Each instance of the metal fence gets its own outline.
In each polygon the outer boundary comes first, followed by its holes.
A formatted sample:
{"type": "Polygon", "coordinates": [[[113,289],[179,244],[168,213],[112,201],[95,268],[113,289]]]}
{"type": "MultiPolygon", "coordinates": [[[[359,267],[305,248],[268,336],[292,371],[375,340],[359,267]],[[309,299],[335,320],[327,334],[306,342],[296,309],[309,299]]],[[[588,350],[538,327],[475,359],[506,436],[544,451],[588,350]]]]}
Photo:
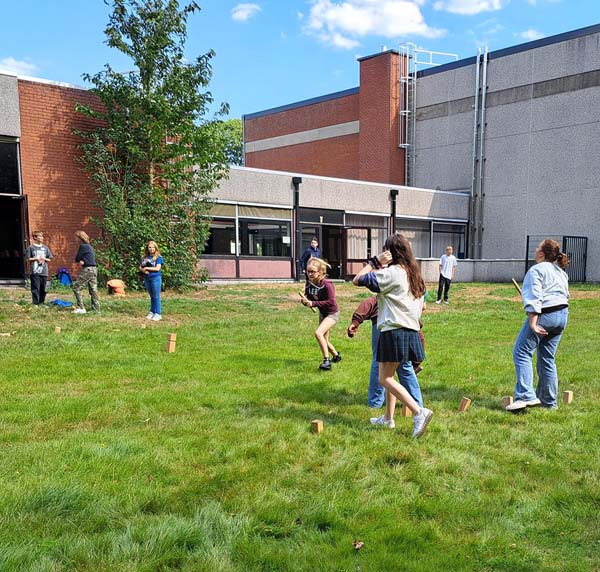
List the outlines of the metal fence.
{"type": "Polygon", "coordinates": [[[588,238],[586,237],[561,235],[563,236],[533,235],[527,235],[526,258],[526,263],[525,272],[535,263],[535,251],[540,242],[547,238],[555,240],[561,245],[561,250],[569,256],[570,263],[566,270],[570,282],[586,282],[587,246],[588,238]]]}

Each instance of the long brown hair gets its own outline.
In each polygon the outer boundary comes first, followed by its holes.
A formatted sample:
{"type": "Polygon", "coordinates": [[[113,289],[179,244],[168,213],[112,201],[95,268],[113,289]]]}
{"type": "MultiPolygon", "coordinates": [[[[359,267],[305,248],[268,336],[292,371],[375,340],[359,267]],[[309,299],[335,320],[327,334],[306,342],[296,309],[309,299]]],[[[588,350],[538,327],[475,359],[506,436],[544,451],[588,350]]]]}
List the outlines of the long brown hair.
{"type": "Polygon", "coordinates": [[[397,233],[388,237],[383,248],[389,251],[392,256],[392,260],[391,264],[396,264],[402,266],[407,273],[410,291],[415,298],[419,298],[424,295],[426,290],[424,282],[421,275],[420,269],[413,254],[411,246],[408,240],[401,235],[397,233]]]}
{"type": "Polygon", "coordinates": [[[560,250],[559,243],[552,239],[544,239],[538,247],[543,254],[546,262],[556,262],[560,268],[566,268],[570,262],[568,255],[560,250]]]}

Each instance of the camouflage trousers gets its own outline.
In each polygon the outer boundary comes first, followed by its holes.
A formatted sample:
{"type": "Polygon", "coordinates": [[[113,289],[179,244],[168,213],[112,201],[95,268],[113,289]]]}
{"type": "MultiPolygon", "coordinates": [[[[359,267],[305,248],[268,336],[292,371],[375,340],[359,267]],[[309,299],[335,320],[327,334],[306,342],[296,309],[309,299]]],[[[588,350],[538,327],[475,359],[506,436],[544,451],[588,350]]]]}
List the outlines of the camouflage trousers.
{"type": "Polygon", "coordinates": [[[83,300],[81,294],[82,290],[87,286],[91,298],[93,310],[98,311],[100,310],[98,293],[97,274],[97,268],[91,266],[83,268],[74,282],[72,287],[74,292],[78,308],[84,309],[83,300]]]}

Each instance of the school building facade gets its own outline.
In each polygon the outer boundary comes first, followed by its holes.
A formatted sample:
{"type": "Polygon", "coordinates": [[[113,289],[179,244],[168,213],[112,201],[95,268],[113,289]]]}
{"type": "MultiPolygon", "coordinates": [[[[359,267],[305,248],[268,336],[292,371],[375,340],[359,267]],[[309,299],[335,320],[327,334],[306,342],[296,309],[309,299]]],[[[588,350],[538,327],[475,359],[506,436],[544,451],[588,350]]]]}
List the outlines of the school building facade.
{"type": "Polygon", "coordinates": [[[465,217],[468,221],[465,258],[480,260],[525,260],[528,237],[552,236],[571,246],[573,236],[578,246],[566,248],[579,265],[585,260],[585,280],[600,282],[600,98],[600,25],[596,25],[493,52],[481,51],[474,57],[418,70],[419,50],[390,50],[360,59],[360,87],[249,114],[244,116],[245,163],[249,167],[354,179],[463,194],[468,205],[465,217]]]}

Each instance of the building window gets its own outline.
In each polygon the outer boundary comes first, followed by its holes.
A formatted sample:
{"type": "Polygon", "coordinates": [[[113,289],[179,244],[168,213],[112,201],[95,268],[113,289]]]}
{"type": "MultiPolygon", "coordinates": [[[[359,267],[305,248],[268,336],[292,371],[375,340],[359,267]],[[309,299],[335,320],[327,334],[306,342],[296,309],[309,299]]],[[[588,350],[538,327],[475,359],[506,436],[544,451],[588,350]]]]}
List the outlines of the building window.
{"type": "Polygon", "coordinates": [[[431,225],[430,221],[413,220],[403,219],[396,219],[396,226],[397,232],[406,238],[410,243],[415,257],[420,258],[428,258],[431,256],[430,251],[431,225]]]}
{"type": "Polygon", "coordinates": [[[455,256],[464,260],[466,249],[466,225],[462,224],[449,224],[436,222],[433,226],[433,243],[432,245],[434,257],[440,256],[444,253],[447,246],[452,246],[455,256]]]}
{"type": "Polygon", "coordinates": [[[387,225],[387,221],[385,217],[349,214],[346,217],[346,225],[349,227],[347,231],[347,258],[350,260],[363,260],[371,256],[375,256],[382,252],[385,241],[388,235],[387,225]]]}
{"type": "Polygon", "coordinates": [[[236,227],[235,220],[217,219],[212,219],[210,226],[210,234],[203,254],[222,255],[236,255],[236,227]]]}
{"type": "Polygon", "coordinates": [[[244,220],[239,221],[241,247],[240,254],[246,256],[287,257],[291,257],[291,225],[288,221],[244,220]]]}
{"type": "Polygon", "coordinates": [[[0,140],[0,194],[20,195],[19,176],[18,151],[18,144],[14,142],[0,140]]]}

